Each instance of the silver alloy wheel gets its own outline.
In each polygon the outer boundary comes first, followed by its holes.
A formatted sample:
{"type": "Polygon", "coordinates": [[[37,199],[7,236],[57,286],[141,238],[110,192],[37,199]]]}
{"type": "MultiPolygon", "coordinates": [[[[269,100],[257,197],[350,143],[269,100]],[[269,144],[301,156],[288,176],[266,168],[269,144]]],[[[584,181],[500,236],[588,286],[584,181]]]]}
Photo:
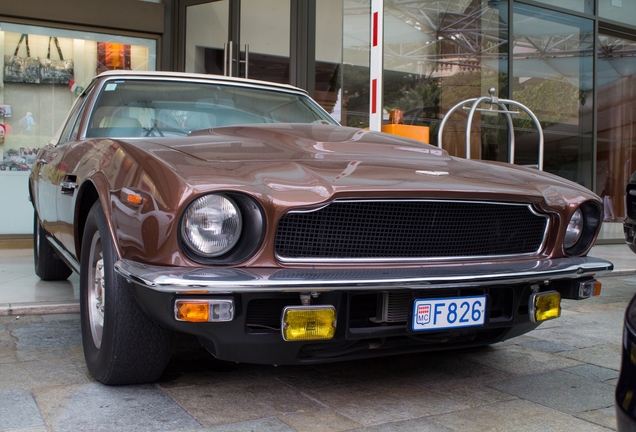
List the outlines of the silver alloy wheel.
{"type": "Polygon", "coordinates": [[[91,333],[94,345],[99,349],[101,345],[103,332],[105,303],[104,259],[103,258],[101,238],[97,230],[93,236],[90,247],[88,285],[89,285],[88,300],[88,311],[91,333]]]}

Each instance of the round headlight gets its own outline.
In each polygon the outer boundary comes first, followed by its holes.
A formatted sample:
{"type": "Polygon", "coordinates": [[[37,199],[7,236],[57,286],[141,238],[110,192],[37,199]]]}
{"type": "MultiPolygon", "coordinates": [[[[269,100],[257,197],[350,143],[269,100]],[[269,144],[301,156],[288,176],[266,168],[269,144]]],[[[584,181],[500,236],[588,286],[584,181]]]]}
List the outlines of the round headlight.
{"type": "Polygon", "coordinates": [[[573,214],[567,226],[564,241],[564,247],[568,249],[574,246],[580,239],[582,235],[584,227],[584,219],[582,211],[578,208],[573,214]]]}
{"type": "Polygon", "coordinates": [[[216,257],[222,255],[232,249],[238,241],[242,230],[242,219],[239,209],[231,199],[222,195],[210,194],[201,197],[192,202],[185,211],[181,227],[182,238],[188,246],[194,252],[205,257],[216,257]]]}

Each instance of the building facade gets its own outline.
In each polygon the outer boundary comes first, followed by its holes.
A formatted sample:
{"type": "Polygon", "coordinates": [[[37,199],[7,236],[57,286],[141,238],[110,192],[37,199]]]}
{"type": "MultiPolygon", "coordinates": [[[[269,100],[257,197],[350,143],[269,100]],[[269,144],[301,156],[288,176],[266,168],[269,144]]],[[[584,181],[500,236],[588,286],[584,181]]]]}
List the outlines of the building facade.
{"type": "MultiPolygon", "coordinates": [[[[532,110],[541,122],[545,143],[543,169],[574,181],[603,196],[606,209],[602,240],[622,239],[620,222],[625,216],[625,185],[636,164],[636,0],[565,0],[560,2],[503,0],[163,0],[114,0],[108,3],[95,0],[65,0],[53,3],[42,0],[0,1],[0,45],[5,61],[0,82],[0,149],[3,156],[0,173],[0,198],[6,203],[0,214],[0,237],[32,233],[32,211],[25,199],[28,171],[38,149],[54,135],[78,92],[100,71],[109,69],[168,70],[231,75],[292,84],[306,89],[343,125],[368,128],[373,104],[378,102],[385,119],[391,109],[402,110],[405,123],[430,126],[432,144],[437,144],[439,124],[446,113],[461,100],[486,96],[492,87],[498,97],[518,101],[532,110]],[[383,47],[380,62],[370,63],[373,43],[383,47]],[[371,76],[380,78],[379,94],[372,92],[371,76]],[[24,65],[28,73],[18,74],[16,64],[24,65]]],[[[472,122],[470,157],[506,161],[510,158],[506,117],[499,114],[480,111],[472,122]]],[[[538,134],[528,115],[514,115],[515,163],[538,166],[538,134]]],[[[465,158],[466,111],[458,110],[447,121],[443,140],[445,150],[465,158]]]]}

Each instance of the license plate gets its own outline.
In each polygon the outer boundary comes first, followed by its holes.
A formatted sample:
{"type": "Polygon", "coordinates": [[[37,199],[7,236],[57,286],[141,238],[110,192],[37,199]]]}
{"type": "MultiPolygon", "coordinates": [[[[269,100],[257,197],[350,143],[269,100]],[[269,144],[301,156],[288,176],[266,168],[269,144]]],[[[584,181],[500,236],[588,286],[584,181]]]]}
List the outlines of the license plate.
{"type": "Polygon", "coordinates": [[[482,326],[485,322],[486,296],[473,296],[471,297],[437,298],[433,299],[419,299],[415,300],[414,304],[412,326],[413,331],[435,330],[478,326],[482,326]]]}

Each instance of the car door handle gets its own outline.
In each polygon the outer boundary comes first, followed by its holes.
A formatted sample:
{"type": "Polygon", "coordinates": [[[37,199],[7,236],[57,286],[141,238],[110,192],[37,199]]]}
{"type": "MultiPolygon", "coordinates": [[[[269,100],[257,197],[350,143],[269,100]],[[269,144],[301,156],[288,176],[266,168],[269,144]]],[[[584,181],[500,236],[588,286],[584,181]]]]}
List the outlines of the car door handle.
{"type": "Polygon", "coordinates": [[[64,181],[60,183],[61,189],[62,194],[73,194],[75,189],[78,187],[77,183],[68,181],[64,181]]]}

